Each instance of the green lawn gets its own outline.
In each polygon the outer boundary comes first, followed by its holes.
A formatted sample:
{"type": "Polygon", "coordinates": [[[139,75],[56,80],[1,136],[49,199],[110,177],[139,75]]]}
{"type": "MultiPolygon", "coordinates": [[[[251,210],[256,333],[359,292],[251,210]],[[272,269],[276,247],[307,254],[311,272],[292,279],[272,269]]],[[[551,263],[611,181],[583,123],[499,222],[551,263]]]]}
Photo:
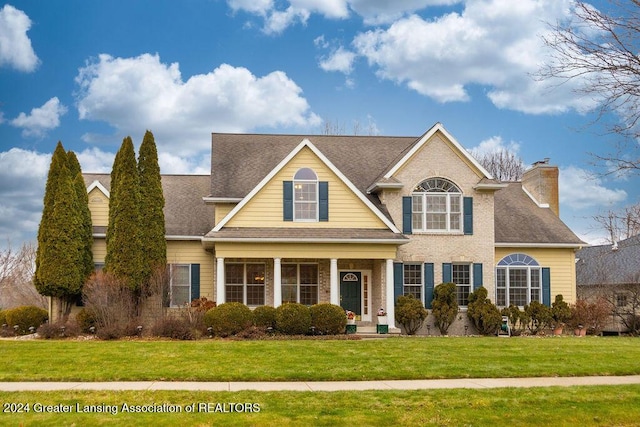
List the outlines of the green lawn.
{"type": "Polygon", "coordinates": [[[20,341],[0,341],[0,381],[35,381],[40,380],[63,381],[159,380],[208,381],[305,381],[501,377],[615,375],[640,374],[640,339],[615,337],[500,338],[401,338],[375,340],[314,340],[246,341],[205,340],[188,342],[176,341],[48,341],[42,340],[20,341]]]}
{"type": "Polygon", "coordinates": [[[30,403],[30,411],[19,413],[0,413],[0,425],[47,426],[123,425],[158,426],[190,425],[203,426],[216,425],[299,426],[408,426],[428,425],[449,426],[538,426],[603,426],[640,425],[640,386],[592,387],[468,390],[382,391],[346,392],[252,392],[224,393],[147,391],[143,392],[86,392],[74,391],[39,393],[0,393],[0,403],[30,403]],[[156,413],[122,412],[123,405],[134,406],[171,404],[180,409],[181,413],[156,413]],[[117,408],[115,414],[78,412],[76,408],[88,405],[117,408]],[[51,409],[65,405],[74,409],[69,413],[35,413],[34,407],[40,410],[49,404],[51,409]],[[252,412],[234,412],[245,408],[251,408],[252,412]],[[195,412],[186,412],[195,404],[195,412]],[[230,406],[230,402],[243,404],[230,406]]]}

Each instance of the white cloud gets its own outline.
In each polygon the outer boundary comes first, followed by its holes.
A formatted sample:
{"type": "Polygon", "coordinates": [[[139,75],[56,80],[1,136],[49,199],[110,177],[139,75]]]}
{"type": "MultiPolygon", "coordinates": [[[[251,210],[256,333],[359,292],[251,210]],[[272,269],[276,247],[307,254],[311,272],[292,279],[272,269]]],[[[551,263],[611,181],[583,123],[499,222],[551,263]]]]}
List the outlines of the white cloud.
{"type": "Polygon", "coordinates": [[[7,239],[15,243],[35,239],[41,215],[44,191],[51,155],[15,148],[0,153],[0,244],[4,243],[7,239]]]}
{"type": "Polygon", "coordinates": [[[374,25],[390,23],[410,13],[432,6],[453,5],[461,2],[464,0],[396,0],[392,1],[386,0],[350,0],[349,5],[354,12],[363,17],[365,24],[374,25]]]}
{"type": "Polygon", "coordinates": [[[506,150],[513,153],[517,154],[520,148],[520,144],[514,141],[510,141],[509,143],[505,143],[501,136],[494,136],[482,141],[481,141],[479,145],[468,150],[474,154],[479,156],[487,154],[497,153],[506,150]]]}
{"type": "Polygon", "coordinates": [[[592,175],[589,171],[572,166],[564,168],[560,168],[559,179],[559,189],[561,206],[566,205],[574,209],[586,209],[601,206],[605,206],[610,205],[624,201],[627,197],[626,191],[619,189],[610,189],[604,186],[602,180],[592,175]]]}
{"type": "Polygon", "coordinates": [[[47,131],[57,128],[60,124],[60,117],[67,113],[67,108],[61,103],[57,97],[53,97],[40,107],[32,109],[29,115],[22,112],[16,118],[11,121],[12,125],[23,129],[22,134],[25,137],[33,136],[38,137],[43,137],[47,131]]]}
{"type": "Polygon", "coordinates": [[[317,126],[320,122],[319,117],[311,112],[306,99],[301,96],[302,91],[284,72],[276,71],[258,78],[245,68],[224,64],[209,73],[192,76],[183,82],[177,62],[169,65],[161,63],[158,55],[144,54],[133,58],[117,58],[107,55],[100,55],[97,61],[91,62],[81,69],[76,79],[80,89],[77,95],[77,103],[80,119],[107,121],[122,135],[141,136],[147,128],[152,130],[160,150],[179,156],[191,156],[210,148],[210,138],[205,136],[213,132],[245,132],[256,127],[277,126],[297,126],[302,127],[317,126]]]}
{"type": "Polygon", "coordinates": [[[114,153],[106,152],[96,147],[91,147],[80,152],[76,152],[76,155],[81,166],[82,171],[88,173],[110,173],[112,168],[115,155],[114,153]]]}
{"type": "Polygon", "coordinates": [[[467,3],[462,13],[450,13],[429,21],[415,15],[397,21],[386,29],[376,29],[357,35],[352,44],[357,54],[367,58],[370,65],[376,67],[379,77],[406,84],[409,88],[440,102],[465,101],[469,100],[468,85],[479,85],[488,88],[487,95],[498,108],[508,108],[528,113],[555,113],[573,109],[583,112],[595,107],[595,100],[576,98],[573,89],[580,83],[578,79],[561,86],[552,86],[551,82],[535,81],[531,76],[549,53],[540,36],[550,31],[547,23],[567,19],[570,15],[571,0],[479,0],[467,3]]]}
{"type": "Polygon", "coordinates": [[[0,11],[0,67],[7,66],[14,68],[20,71],[30,72],[35,70],[39,62],[39,60],[34,51],[27,33],[31,26],[31,20],[23,11],[19,10],[12,6],[7,4],[0,11]]]}
{"type": "Polygon", "coordinates": [[[330,57],[322,58],[319,65],[324,71],[337,71],[346,74],[350,74],[353,69],[353,63],[356,56],[354,53],[344,49],[343,47],[339,47],[328,56],[330,57]]]}

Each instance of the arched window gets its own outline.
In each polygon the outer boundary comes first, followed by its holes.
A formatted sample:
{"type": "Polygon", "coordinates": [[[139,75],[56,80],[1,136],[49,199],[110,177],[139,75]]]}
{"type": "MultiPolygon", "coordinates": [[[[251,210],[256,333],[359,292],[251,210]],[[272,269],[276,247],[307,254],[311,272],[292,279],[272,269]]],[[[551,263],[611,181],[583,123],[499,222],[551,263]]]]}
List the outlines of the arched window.
{"type": "Polygon", "coordinates": [[[455,184],[448,180],[443,178],[431,178],[422,182],[413,189],[412,196],[412,227],[413,231],[462,231],[462,192],[455,184]]]}
{"type": "Polygon", "coordinates": [[[311,168],[301,168],[295,173],[293,186],[294,188],[294,221],[318,221],[318,179],[316,174],[311,168]]]}
{"type": "Polygon", "coordinates": [[[534,301],[542,302],[542,289],[541,268],[538,262],[533,258],[528,255],[521,253],[515,253],[507,256],[498,262],[496,273],[496,305],[506,307],[512,304],[518,306],[522,307],[534,301]]]}

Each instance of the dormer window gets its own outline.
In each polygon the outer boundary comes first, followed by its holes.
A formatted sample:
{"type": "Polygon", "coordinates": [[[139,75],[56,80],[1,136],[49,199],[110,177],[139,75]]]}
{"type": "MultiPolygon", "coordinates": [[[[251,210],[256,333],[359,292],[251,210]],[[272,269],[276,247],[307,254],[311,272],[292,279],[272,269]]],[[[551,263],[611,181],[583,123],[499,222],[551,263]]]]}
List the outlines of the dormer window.
{"type": "Polygon", "coordinates": [[[318,179],[316,174],[311,168],[301,168],[295,173],[293,186],[294,190],[293,198],[294,208],[294,221],[318,221],[318,179]]]}
{"type": "Polygon", "coordinates": [[[412,227],[413,231],[427,231],[431,232],[436,231],[454,231],[452,232],[462,231],[462,192],[455,184],[448,180],[443,178],[432,178],[424,181],[417,185],[412,193],[412,227]]]}

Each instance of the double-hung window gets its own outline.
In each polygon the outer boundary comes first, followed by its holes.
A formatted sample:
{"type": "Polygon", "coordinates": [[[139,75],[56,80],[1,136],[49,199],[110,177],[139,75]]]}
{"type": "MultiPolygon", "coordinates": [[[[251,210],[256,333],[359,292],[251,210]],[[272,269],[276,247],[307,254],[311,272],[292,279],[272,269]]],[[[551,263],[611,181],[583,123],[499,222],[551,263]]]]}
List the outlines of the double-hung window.
{"type": "Polygon", "coordinates": [[[170,264],[170,307],[180,307],[190,303],[191,289],[191,269],[190,264],[170,264]]]}
{"type": "Polygon", "coordinates": [[[461,307],[465,307],[468,305],[469,297],[471,290],[472,275],[471,270],[471,264],[452,264],[452,280],[456,285],[457,304],[461,307]]]}
{"type": "Polygon", "coordinates": [[[496,271],[496,305],[505,307],[511,305],[522,307],[529,304],[533,301],[542,302],[542,281],[541,268],[536,260],[525,254],[517,253],[506,256],[499,262],[496,271]]]}
{"type": "Polygon", "coordinates": [[[281,269],[282,295],[282,303],[300,303],[306,305],[313,305],[318,303],[318,293],[319,285],[318,264],[282,264],[281,269]]]}
{"type": "Polygon", "coordinates": [[[412,193],[412,231],[462,231],[462,193],[458,187],[450,181],[443,178],[431,178],[422,182],[416,187],[412,193]]]}
{"type": "Polygon", "coordinates": [[[403,267],[403,293],[405,296],[412,295],[418,300],[422,301],[422,289],[424,288],[422,264],[417,264],[405,263],[403,267]]]}
{"type": "Polygon", "coordinates": [[[257,263],[227,263],[225,266],[225,274],[226,292],[225,297],[227,302],[239,302],[249,306],[259,306],[265,304],[265,264],[257,263]]]}
{"type": "Polygon", "coordinates": [[[294,221],[318,221],[318,180],[317,176],[313,170],[309,168],[301,168],[295,173],[293,185],[294,191],[293,198],[294,210],[294,221]]]}

